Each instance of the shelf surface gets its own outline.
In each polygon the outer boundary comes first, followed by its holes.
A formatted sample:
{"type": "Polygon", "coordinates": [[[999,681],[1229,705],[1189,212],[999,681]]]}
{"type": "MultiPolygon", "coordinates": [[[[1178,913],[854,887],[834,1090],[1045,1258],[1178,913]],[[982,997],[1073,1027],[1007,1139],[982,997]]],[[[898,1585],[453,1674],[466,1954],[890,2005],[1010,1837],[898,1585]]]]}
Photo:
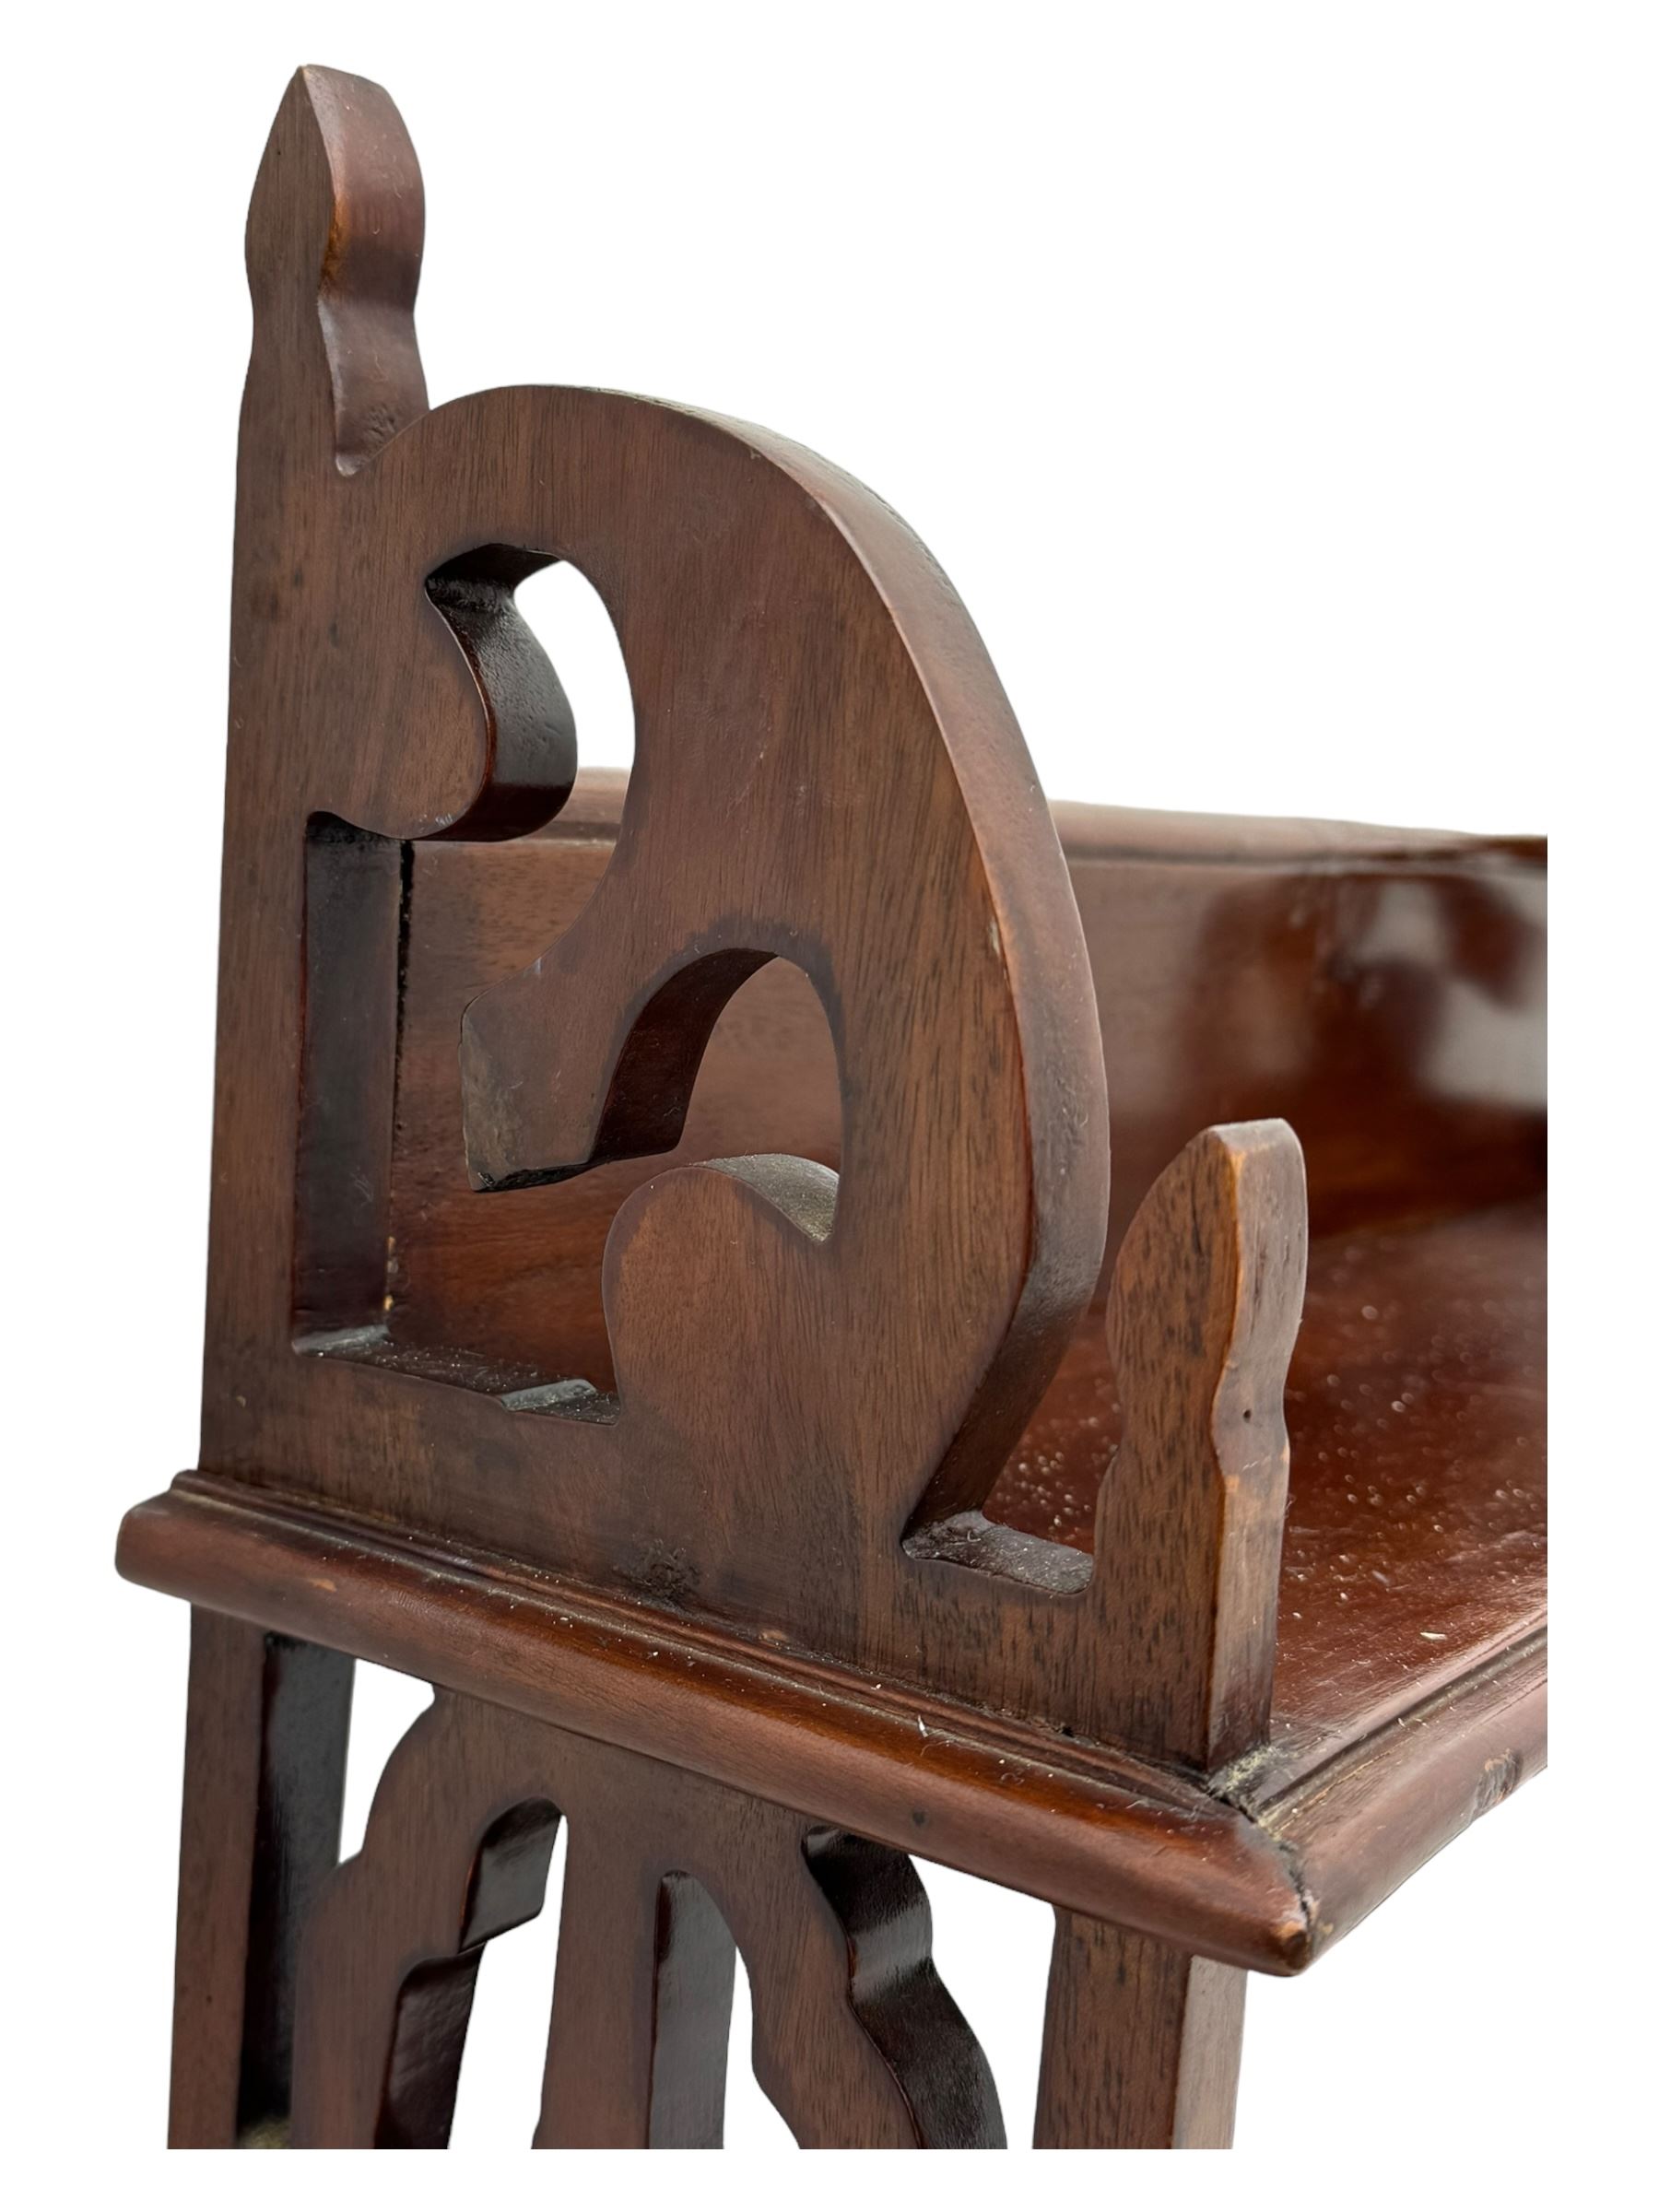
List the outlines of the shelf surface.
{"type": "MultiPolygon", "coordinates": [[[[1313,1241],[1304,1315],[1286,1393],[1291,1451],[1290,1492],[1281,1582],[1272,1753],[1261,1779],[1277,1794],[1312,1768],[1481,1668],[1538,1630],[1544,1621],[1546,1528],[1545,1208],[1538,1199],[1461,1216],[1359,1230],[1313,1241]]],[[[1090,1316],[986,1508],[991,1519],[1086,1550],[1092,1546],[1095,1500],[1118,1441],[1119,1408],[1101,1324],[1090,1316]]]]}

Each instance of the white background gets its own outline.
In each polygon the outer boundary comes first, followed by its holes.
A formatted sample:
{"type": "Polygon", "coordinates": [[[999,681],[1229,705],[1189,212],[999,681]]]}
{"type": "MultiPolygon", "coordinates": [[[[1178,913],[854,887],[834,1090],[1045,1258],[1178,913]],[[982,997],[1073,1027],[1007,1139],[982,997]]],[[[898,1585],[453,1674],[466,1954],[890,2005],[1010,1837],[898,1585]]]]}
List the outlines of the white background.
{"type": "MultiPolygon", "coordinates": [[[[788,431],[871,482],[921,530],[973,610],[1055,796],[1564,833],[1557,1064],[1583,1108],[1563,1170],[1557,1368],[1571,1406],[1566,1595],[1587,1618],[1565,1699],[1584,1719],[1559,1771],[1464,1840],[1303,1983],[1253,1984],[1231,2192],[1453,2202],[1475,2177],[1524,2201],[1618,2144],[1633,2041],[1619,2007],[1639,1973],[1643,1721],[1606,1719],[1618,1622],[1645,1619],[1647,1307],[1615,1274],[1653,1234],[1637,1058],[1647,1052],[1653,570],[1653,11],[1583,6],[565,6],[399,8],[336,5],[40,11],[12,57],[6,154],[8,770],[22,782],[7,844],[10,1378],[8,2138],[47,2202],[72,2163],[140,2195],[206,2188],[204,2161],[161,2163],[185,1611],[116,1583],[109,1561],[119,1512],[193,1459],[204,1265],[232,454],[248,325],[240,232],[263,136],[293,65],[312,59],[380,77],[399,100],[423,159],[429,219],[419,327],[432,396],[535,379],[619,386],[712,406],[788,431]],[[1587,1188],[1585,1159],[1618,1173],[1613,1198],[1587,1188]]],[[[942,1967],[994,2055],[1014,2125],[1030,2124],[1048,1921],[1031,1902],[932,1877],[942,1967]]],[[[488,1961],[455,2137],[472,2154],[528,2139],[551,1970],[551,1913],[488,1961]]],[[[575,699],[590,758],[627,758],[626,705],[607,633],[558,572],[525,592],[575,699]]],[[[364,1674],[347,1830],[415,1693],[364,1674]]],[[[730,2138],[770,2148],[783,2133],[735,2065],[730,2138]]],[[[236,2186],[292,2198],[291,2170],[242,2167],[236,2186]]],[[[957,2163],[953,2188],[1005,2186],[1006,2167],[957,2163]]],[[[312,2164],[308,2194],[345,2202],[338,2167],[312,2164]]],[[[349,2186],[434,2190],[402,2166],[349,2186]]],[[[1179,2160],[1146,2187],[1212,2189],[1179,2160]]],[[[682,2159],[674,2185],[712,2189],[717,2170],[682,2159]]],[[[915,2183],[869,2167],[878,2194],[915,2183]]],[[[1077,2160],[1069,2187],[1111,2186],[1077,2160]]]]}

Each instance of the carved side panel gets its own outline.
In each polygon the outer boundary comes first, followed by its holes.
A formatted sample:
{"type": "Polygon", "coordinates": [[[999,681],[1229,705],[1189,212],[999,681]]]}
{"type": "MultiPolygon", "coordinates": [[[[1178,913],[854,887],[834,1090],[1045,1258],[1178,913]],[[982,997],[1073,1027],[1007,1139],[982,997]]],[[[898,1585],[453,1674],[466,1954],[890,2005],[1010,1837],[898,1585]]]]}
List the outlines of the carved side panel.
{"type": "MultiPolygon", "coordinates": [[[[241,455],[215,1194],[202,1465],[467,1545],[489,1547],[792,1645],[1085,1733],[1157,1742],[1162,1706],[1141,1684],[1149,1598],[1090,1583],[1053,1546],[959,1544],[1089,1300],[1105,1240],[1106,1092],[1082,934],[1052,824],[1007,702],[964,609],[920,543],[863,487],[769,432],[618,394],[514,388],[427,410],[411,315],[421,249],[418,170],[390,100],[362,80],[301,71],[278,114],[249,220],[255,330],[241,455]],[[644,1182],[615,1220],[603,1267],[617,1398],[569,1390],[556,1368],[502,1367],[485,1346],[401,1346],[379,1191],[395,1094],[403,841],[518,835],[547,820],[569,793],[576,738],[563,689],[512,601],[524,574],[559,559],[582,568],[613,617],[634,696],[638,757],[614,856],[571,927],[530,968],[472,1004],[456,1068],[477,1198],[674,1142],[711,1026],[743,977],[778,957],[803,968],[826,1010],[841,1069],[841,1174],[790,1159],[713,1161],[644,1182]]],[[[1256,1651],[1234,1617],[1264,1617],[1259,1560],[1244,1594],[1197,1599],[1229,1617],[1216,1649],[1256,1651]]],[[[1179,1747],[1235,1740],[1233,1724],[1195,1719],[1188,1686],[1179,1747]]],[[[1230,1517],[1192,1580],[1249,1548],[1230,1517]]],[[[1163,1467],[1160,1439],[1136,1481],[1188,1483],[1163,1467]]],[[[1221,1697],[1233,1714],[1259,1710],[1259,1684],[1221,1697]]]]}
{"type": "MultiPolygon", "coordinates": [[[[1296,1139],[1271,1122],[1203,1132],[1154,1185],[1125,1237],[1108,1321],[1126,1422],[1089,1559],[994,1524],[982,1507],[1097,1285],[1107,1222],[1107,1102],[1086,947],[1051,819],[1008,704],[967,614],[925,549],[876,497],[810,453],[744,424],[606,393],[506,388],[429,410],[413,328],[422,227],[419,171],[392,101],[366,81],[308,69],[284,100],[255,190],[247,243],[255,322],[240,454],[204,1469],[422,1540],[504,1554],[622,1597],[1077,1736],[1115,1739],[1207,1773],[1258,1740],[1268,1714],[1286,1447],[1279,1396],[1300,1298],[1305,1206],[1296,1139]],[[672,1169],[637,1186],[613,1221],[602,1268],[615,1396],[477,1346],[402,1342],[388,1229],[413,840],[517,838],[547,824],[571,793],[579,735],[557,674],[515,610],[516,585],[559,559],[591,580],[616,626],[633,693],[638,756],[613,856],[568,930],[468,1006],[453,1070],[475,1202],[675,1145],[711,1029],[742,981],[775,959],[799,967],[823,1006],[840,1070],[841,1171],[776,1154],[672,1169]]],[[[803,2142],[999,2142],[1002,2121],[982,2054],[932,1967],[925,1898],[905,1857],[677,1770],[445,1696],[388,1769],[362,1854],[327,1881],[293,1972],[294,1900],[277,1912],[276,2010],[247,2046],[292,2080],[297,2142],[432,2145],[446,2141],[481,1945],[539,1909],[558,1820],[572,1822],[571,1876],[538,2142],[717,2141],[735,1943],[754,1977],[757,2071],[803,2142]]],[[[1172,2051],[1221,1985],[1075,1926],[1056,1976],[1042,2124],[1055,2141],[1100,2128],[1065,2053],[1156,2016],[1172,2051]],[[1116,1969],[1145,1976],[1124,2029],[1116,1969]]],[[[232,1939],[253,1891],[273,1745],[246,1646],[222,1698],[205,1690],[192,1747],[230,1744],[229,1783],[194,1791],[194,1817],[228,1807],[236,1830],[212,1925],[180,1951],[213,2004],[250,2002],[232,1939]]],[[[304,1882],[320,1877],[338,1744],[326,1729],[282,1783],[309,1811],[304,1882]]]]}

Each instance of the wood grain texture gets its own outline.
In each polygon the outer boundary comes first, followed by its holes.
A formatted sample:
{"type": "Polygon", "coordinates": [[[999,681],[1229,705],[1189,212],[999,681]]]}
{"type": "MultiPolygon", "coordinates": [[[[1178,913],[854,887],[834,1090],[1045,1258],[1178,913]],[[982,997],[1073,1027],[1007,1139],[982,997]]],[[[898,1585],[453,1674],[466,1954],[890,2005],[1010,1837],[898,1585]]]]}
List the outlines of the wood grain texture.
{"type": "Polygon", "coordinates": [[[1124,1435],[1110,1479],[1102,1488],[1094,1548],[1098,1585],[1120,1585],[1143,1707],[1127,1733],[1206,1771],[1254,1747],[1265,1735],[1273,1694],[1278,1574],[1288,1454],[1283,1414],[1284,1379],[1301,1309],[1306,1253],[1306,1206],[1300,1147],[1283,1122],[1210,1129],[1194,1141],[1153,1186],[1130,1226],[1112,1279],[1106,1321],[1108,1347],[1124,1408],[1124,1435]]]}
{"type": "MultiPolygon", "coordinates": [[[[1312,1228],[1306,1303],[1287,1390],[1292,1492],[1281,1585],[1273,1740],[1279,1772],[1317,1763],[1533,1634],[1542,1618],[1544,1540],[1542,855],[1535,844],[1322,824],[1232,821],[1065,806],[1057,809],[1085,926],[1113,1077],[1114,1204],[1119,1217],[1197,1122],[1292,1106],[1306,1160],[1312,1228]]],[[[392,1331],[406,1347],[486,1343],[532,1374],[553,1371],[615,1385],[598,1288],[604,1240],[618,1206],[649,1171],[633,1161],[478,1206],[465,1186],[452,1040],[477,983],[512,972],[575,911],[604,868],[622,805],[622,779],[595,772],[548,830],[511,847],[420,847],[414,861],[392,1331]]],[[[782,1148],[835,1165],[840,1128],[832,1044],[801,971],[778,963],[746,983],[716,1029],[675,1161],[782,1148]]],[[[1102,1326],[1090,1314],[998,1477],[985,1515],[1020,1534],[1092,1551],[1102,1487],[1122,1438],[1121,1399],[1102,1326]]]]}
{"type": "Polygon", "coordinates": [[[862,487],[770,434],[612,394],[519,389],[420,413],[413,357],[414,165],[383,94],[302,71],[278,117],[249,223],[256,335],[243,417],[204,1469],[536,1563],[607,1589],[1078,1733],[1206,1759],[1202,1731],[1172,1745],[1137,1677],[1146,1630],[1135,1554],[1084,1588],[1064,1547],[939,1541],[982,1507],[1097,1288],[1105,1235],[1106,1100],[1082,932],[1052,822],[1001,689],[960,604],[912,534],[862,487]],[[479,991],[464,1015],[458,1090],[482,1210],[531,1184],[676,1143],[711,1027],[743,980],[780,957],[801,970],[823,1008],[839,1073],[839,1173],[794,1154],[753,1154],[665,1170],[633,1187],[606,1232],[601,1277],[614,1389],[465,1343],[407,1345],[395,1330],[396,1188],[413,875],[392,848],[409,840],[521,834],[558,813],[573,775],[569,711],[556,677],[512,609],[512,585],[553,558],[580,565],[615,618],[634,695],[639,756],[607,866],[535,961],[479,991]],[[355,335],[354,270],[377,347],[355,335]]]}
{"type": "Polygon", "coordinates": [[[572,1826],[543,2105],[535,2140],[540,2147],[700,2147],[719,2144],[735,1938],[752,1978],[756,2076],[800,2141],[809,2146],[959,2147],[1001,2143],[1001,2117],[983,2054],[932,1967],[926,1897],[905,1857],[677,1770],[536,1724],[501,1709],[442,1695],[394,1752],[376,1799],[362,1853],[333,1877],[306,1933],[298,2033],[294,2137],[300,2147],[441,2147],[447,2140],[477,1967],[484,1943],[540,1910],[557,1819],[567,1812],[572,1826]]]}
{"type": "Polygon", "coordinates": [[[377,1792],[361,1853],[334,1874],[307,1925],[300,1971],[293,2127],[297,2147],[443,2147],[447,2145],[467,2018],[483,1944],[539,1912],[559,1816],[540,1794],[511,1800],[480,1779],[446,1707],[439,1706],[418,1720],[390,1759],[377,1792]],[[447,1800],[439,1800],[432,1783],[434,1759],[442,1758],[447,1800]],[[462,1806],[465,1819],[444,1818],[447,1804],[462,1806]]]}
{"type": "Polygon", "coordinates": [[[313,1638],[338,1635],[359,1655],[698,1771],[895,1845],[1228,1962],[1277,1974],[1300,1972],[1430,1855],[1544,1764],[1544,1641],[1535,1633],[1473,1675],[1383,1720],[1288,1783],[1261,1753],[1202,1782],[1165,1764],[1023,1728],[971,1707],[781,1655],[563,1586],[502,1560],[427,1551],[300,1510],[247,1506],[234,1489],[190,1477],[127,1518],[124,1559],[135,1580],[313,1638]]]}
{"type": "Polygon", "coordinates": [[[170,2141],[177,2147],[219,2148],[279,2140],[287,2129],[290,2096],[298,1946],[312,1903],[337,1857],[352,1677],[350,1658],[200,1609],[193,1614],[178,1924],[170,2141]]]}
{"type": "MultiPolygon", "coordinates": [[[[1063,805],[1053,809],[1083,927],[1112,1088],[1112,1245],[1153,1182],[1196,1130],[1230,1122],[1285,1118],[1305,1152],[1313,1238],[1529,1198],[1542,1184],[1544,870],[1541,850],[1496,841],[1323,824],[1194,818],[1063,805]]],[[[431,841],[408,848],[409,885],[388,1328],[400,1347],[483,1347],[535,1372],[581,1375],[607,1394],[616,1381],[600,1296],[604,1241],[623,1199],[657,1171],[702,1160],[783,1151],[839,1168],[841,1122],[835,1050],[820,1004],[800,968],[774,960],[741,986],[714,1028],[677,1147],[659,1161],[619,1160],[561,1182],[478,1200],[466,1177],[454,1039],[465,1007],[482,990],[518,972],[571,922],[610,861],[627,784],[619,773],[583,771],[563,812],[540,833],[501,846],[431,841]]],[[[1018,1447],[997,1478],[1002,1490],[1024,1453],[1018,1447]]]]}
{"type": "Polygon", "coordinates": [[[1527,841],[1062,810],[1057,830],[984,648],[932,557],[873,493],[770,431],[622,394],[512,387],[429,408],[413,325],[423,224],[419,168],[388,95],[362,78],[301,70],[274,124],[248,223],[254,334],[240,441],[207,1340],[200,1465],[124,1525],[122,1570],[194,1603],[171,2128],[178,2143],[445,2144],[483,1945],[540,1910],[559,1823],[572,1829],[539,2145],[718,2143],[735,1956],[752,1977],[757,2075],[802,2143],[940,2146],[1001,2141],[995,2087],[937,1972],[911,1849],[1041,1894],[1058,1910],[1037,2136],[1048,2144],[1221,2143],[1230,2133],[1245,1967],[1298,1971],[1448,1838],[1542,1759],[1542,852],[1527,841]],[[577,779],[578,718],[514,592],[559,559],[590,579],[616,627],[633,698],[638,762],[629,781],[577,779]],[[352,1653],[441,1686],[385,1772],[360,1855],[335,1869],[352,1653]],[[1106,1062],[1117,1086],[1115,1212],[1107,1218],[1106,1062]]]}
{"type": "MultiPolygon", "coordinates": [[[[1278,1789],[1455,1688],[1535,1638],[1544,1625],[1547,1539],[1546,1218],[1539,1197],[1500,1206],[1357,1226],[1312,1241],[1302,1318],[1284,1396],[1290,1457],[1266,1785],[1278,1789]]],[[[1006,1524],[1088,1550],[1122,1433],[1120,1393],[1102,1334],[1082,1330],[987,1508],[1006,1524]]]]}
{"type": "MultiPolygon", "coordinates": [[[[249,226],[256,332],[243,423],[220,1018],[218,1155],[202,1465],[518,1555],[877,1666],[941,1668],[939,1577],[900,1547],[908,1524],[982,1499],[1096,1284],[1105,1229],[1105,1100],[1080,932],[1052,824],[999,687],[962,608],[914,538],[863,488],[771,435],[606,394],[495,392],[420,415],[412,371],[360,403],[343,296],[356,264],[325,241],[371,231],[406,267],[373,266],[375,326],[400,359],[412,348],[413,217],[385,97],[303,72],[279,115],[249,226]],[[534,969],[477,998],[461,1070],[481,1180],[505,1185],[671,1139],[711,1022],[745,974],[780,955],[806,971],[827,1012],[841,1073],[841,1171],[833,1196],[816,1165],[709,1163],[637,1189],[609,1232],[605,1267],[618,1404],[573,1418],[486,1347],[438,1346],[404,1364],[366,1300],[320,1331],[294,1303],[294,1222],[317,1219],[335,1282],[370,1281],[386,1230],[365,1202],[359,1255],[338,1250],[362,1116],[339,1154],[300,1138],[327,1123],[305,1100],[303,1006],[328,1001],[295,965],[293,945],[332,943],[317,867],[307,925],[306,830],[325,816],[369,840],[523,832],[558,809],[571,780],[555,685],[522,638],[509,653],[511,581],[553,557],[579,564],[615,618],[634,692],[640,757],[616,853],[571,928],[534,969]],[[924,1327],[914,1298],[919,1261],[934,1288],[924,1327]],[[341,423],[389,429],[338,444],[341,423]]],[[[1035,1681],[984,1578],[969,1582],[953,1666],[976,1651],[1001,1700],[1055,1713],[1100,1671],[1057,1623],[1035,1681]]],[[[363,1024],[360,1068],[312,1058],[336,1098],[383,1099],[382,1033],[363,1024]]]]}
{"type": "Polygon", "coordinates": [[[537,2147],[718,2148],[723,2143],[727,2058],[735,1972],[735,1944],[709,1892],[690,1875],[664,1869],[638,1850],[632,1835],[595,1827],[573,1840],[566,1875],[553,2015],[535,2142],[537,2147]]]}
{"type": "Polygon", "coordinates": [[[1035,2133],[1036,2148],[1229,2148],[1231,2144],[1244,2011],[1245,1973],[1235,1968],[1195,1958],[1138,1935],[1063,1912],[1057,1914],[1044,2026],[1035,2133]]]}

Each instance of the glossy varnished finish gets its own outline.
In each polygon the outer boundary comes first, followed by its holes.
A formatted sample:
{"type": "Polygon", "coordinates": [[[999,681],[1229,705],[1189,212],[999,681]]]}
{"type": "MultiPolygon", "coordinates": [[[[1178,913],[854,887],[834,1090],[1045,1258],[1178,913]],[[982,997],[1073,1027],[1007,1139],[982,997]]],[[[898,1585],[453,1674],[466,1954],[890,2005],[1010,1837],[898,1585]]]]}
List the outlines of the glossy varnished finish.
{"type": "Polygon", "coordinates": [[[1355,1736],[1277,1795],[1271,1762],[1251,1758],[1208,1780],[855,1674],[805,1663],[479,1555],[434,1552],[190,1477],[127,1517],[123,1563],[136,1579],[241,1617],[280,1620],[292,1635],[339,1643],[359,1656],[701,1771],[896,1845],[1225,1961],[1278,1974],[1300,1972],[1431,1854],[1539,1768],[1543,1750],[1543,1653],[1535,1634],[1371,1735],[1355,1736]]]}
{"type": "Polygon", "coordinates": [[[1119,2148],[1228,2148],[1231,2143],[1246,1979],[1241,1970],[1192,1955],[1138,1934],[1062,1912],[1058,1915],[1050,1974],[1034,2138],[1036,2148],[1094,2147],[1103,2139],[1119,2148]]]}
{"type": "MultiPolygon", "coordinates": [[[[1113,1075],[1114,1206],[1145,1195],[1147,1160],[1179,1147],[1179,1133],[1231,1112],[1291,1108],[1305,1149],[1313,1242],[1286,1403],[1292,1466],[1275,1688],[1276,1771],[1286,1775],[1349,1744],[1532,1633],[1542,1616],[1544,1551],[1542,854],[1536,844],[1320,824],[1228,821],[1062,806],[1056,812],[1093,961],[1097,1004],[1113,1075]],[[1461,1021],[1413,1022],[1410,1009],[1456,1006],[1461,1021]]],[[[577,1373],[606,1392],[614,1381],[598,1287],[604,1239],[618,1206],[653,1169],[631,1161],[479,1206],[465,1184],[453,1041],[462,1009],[479,984],[511,971],[577,910],[605,865],[621,808],[622,779],[595,773],[549,830],[508,848],[422,847],[414,861],[390,1328],[407,1347],[486,1344],[530,1376],[577,1373]]],[[[832,1043],[803,976],[778,965],[745,984],[714,1032],[674,1161],[781,1148],[836,1165],[840,1126],[832,1043]]],[[[989,1518],[1030,1535],[1090,1551],[1102,1478],[1121,1441],[1122,1410],[1104,1332],[1103,1298],[1080,1328],[989,1497],[989,1518]]]]}
{"type": "MultiPolygon", "coordinates": [[[[256,333],[242,425],[213,1236],[201,1466],[216,1475],[508,1556],[1037,1722],[1214,1763],[1200,1734],[1171,1741],[1147,1686],[1147,1636],[1176,1651],[1128,1566],[1079,1589],[1064,1548],[1018,1541],[965,1554],[954,1533],[983,1502],[1097,1287],[1106,1235],[1107,1101],[1083,934],[1053,826],[994,675],[961,605],[917,540],[865,488],[771,434],[613,394],[530,389],[488,394],[420,414],[409,303],[413,160],[382,93],[300,77],[279,115],[250,218],[256,333]],[[607,864],[554,939],[517,975],[476,980],[450,1078],[477,1210],[512,1205],[521,1187],[674,1143],[711,1027],[741,982],[775,958],[800,968],[824,1008],[840,1077],[839,1177],[794,1151],[709,1159],[638,1182],[606,1230],[600,1277],[616,1397],[571,1399],[571,1370],[488,1343],[403,1340],[385,1257],[400,1260],[396,1126],[415,1107],[394,1060],[415,956],[409,858],[394,866],[389,843],[509,837],[559,813],[574,772],[569,707],[510,600],[512,581],[554,557],[581,565],[614,615],[634,694],[639,754],[607,864]],[[373,293],[371,349],[341,302],[359,266],[373,293]],[[371,353],[373,402],[351,394],[371,353]]],[[[1214,1218],[1217,1269],[1237,1264],[1235,1225],[1214,1218]]],[[[1182,1479],[1221,1485],[1213,1459],[1182,1479]]]]}
{"type": "Polygon", "coordinates": [[[538,2144],[718,2142],[735,1949],[754,1983],[757,2073],[802,2142],[937,2145],[1000,2142],[995,2088],[935,1971],[913,1852],[1031,1890],[1058,1909],[1037,2135],[1047,2145],[1226,2142],[1248,1968],[1297,1971],[1541,1758],[1541,851],[1523,841],[1048,808],[972,623],[918,540],[865,488],[770,432],[618,394],[515,388],[428,409],[412,322],[422,229],[419,173],[391,100],[365,80],[301,71],[277,116],[248,225],[255,333],[241,441],[208,1335],[200,1466],[124,1524],[123,1570],[195,1604],[175,2028],[175,2142],[444,2143],[481,1947],[540,1908],[559,1822],[572,1834],[538,2144]],[[556,559],[582,568],[615,621],[634,697],[635,773],[576,781],[580,730],[512,591],[556,559]],[[361,1854],[334,1873],[351,1654],[441,1686],[386,1771],[361,1854]],[[1105,1065],[1113,1074],[1116,1186],[1108,1218],[1105,1065]]]}
{"type": "MultiPolygon", "coordinates": [[[[1391,1718],[1520,1643],[1542,1626],[1545,1599],[1544,1212],[1538,1200],[1465,1214],[1356,1228],[1312,1241],[1300,1329],[1285,1394],[1290,1459],[1273,1701],[1272,1767],[1277,1782],[1384,1726],[1391,1718]]],[[[1091,1548],[1097,1503],[1123,1429],[1119,1388],[1103,1338],[1082,1331],[994,1494],[990,1509],[1009,1524],[1091,1548]]]]}

